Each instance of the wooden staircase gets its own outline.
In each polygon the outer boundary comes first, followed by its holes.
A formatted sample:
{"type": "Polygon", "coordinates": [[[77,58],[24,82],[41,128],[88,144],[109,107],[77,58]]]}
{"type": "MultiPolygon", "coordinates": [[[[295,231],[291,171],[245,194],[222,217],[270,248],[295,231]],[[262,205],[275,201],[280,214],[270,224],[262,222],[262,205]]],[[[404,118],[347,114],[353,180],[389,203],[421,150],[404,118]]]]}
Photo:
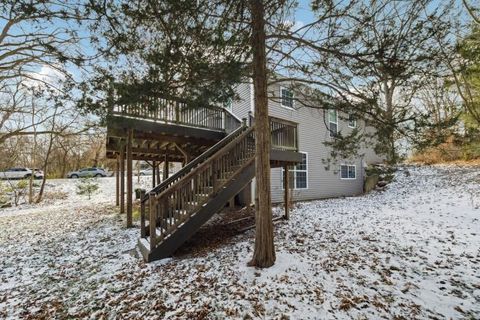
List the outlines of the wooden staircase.
{"type": "MultiPolygon", "coordinates": [[[[179,99],[153,98],[146,102],[114,106],[109,112],[107,118],[107,139],[106,150],[107,157],[117,160],[116,173],[117,180],[116,201],[120,208],[120,212],[124,212],[125,196],[127,194],[127,226],[132,222],[132,160],[151,161],[152,168],[163,161],[168,173],[168,162],[181,162],[185,164],[182,169],[159,184],[141,198],[141,236],[139,240],[139,246],[146,261],[150,261],[168,257],[197,231],[207,220],[224,207],[226,203],[242,191],[254,177],[255,140],[254,117],[249,113],[249,127],[246,119],[241,120],[228,110],[218,107],[193,105],[179,99]],[[127,187],[125,191],[125,173],[127,178],[127,187]]],[[[270,117],[271,144],[270,159],[270,166],[287,168],[301,161],[302,157],[298,150],[298,124],[284,119],[270,117]]]]}
{"type": "Polygon", "coordinates": [[[139,241],[139,246],[145,261],[150,261],[168,257],[197,231],[206,221],[223,208],[228,201],[245,188],[254,177],[255,143],[255,135],[254,126],[248,127],[244,124],[212,147],[196,158],[175,174],[157,186],[144,196],[141,202],[141,237],[139,241]]]}

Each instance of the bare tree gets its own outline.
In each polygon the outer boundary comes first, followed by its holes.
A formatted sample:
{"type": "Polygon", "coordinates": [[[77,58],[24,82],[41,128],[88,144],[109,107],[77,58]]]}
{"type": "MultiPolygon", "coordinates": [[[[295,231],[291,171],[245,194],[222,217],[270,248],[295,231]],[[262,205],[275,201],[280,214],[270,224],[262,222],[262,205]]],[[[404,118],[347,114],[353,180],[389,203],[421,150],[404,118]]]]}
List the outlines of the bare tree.
{"type": "MultiPolygon", "coordinates": [[[[372,142],[372,137],[377,140],[377,151],[385,154],[390,162],[397,162],[396,141],[400,138],[415,139],[415,131],[429,121],[428,117],[416,111],[414,102],[420,90],[432,78],[444,75],[447,71],[441,45],[436,42],[437,38],[448,41],[450,28],[455,24],[451,0],[435,6],[431,0],[411,1],[384,0],[378,1],[365,1],[351,0],[340,3],[328,1],[314,1],[313,8],[318,18],[314,21],[298,28],[292,32],[287,26],[277,34],[270,35],[272,56],[277,61],[273,63],[277,69],[283,71],[277,82],[288,82],[306,84],[316,89],[311,92],[307,104],[313,107],[340,110],[366,120],[377,129],[375,137],[365,136],[367,142],[372,142]]],[[[338,134],[336,148],[346,144],[338,134]]]]}
{"type": "Polygon", "coordinates": [[[0,9],[0,60],[0,85],[11,79],[27,79],[37,82],[43,82],[51,86],[52,84],[39,73],[40,69],[46,67],[66,75],[63,63],[69,61],[80,65],[85,57],[80,54],[78,44],[81,39],[76,30],[69,28],[67,23],[58,23],[64,21],[80,21],[86,18],[83,11],[83,1],[39,0],[3,0],[0,9]]]}

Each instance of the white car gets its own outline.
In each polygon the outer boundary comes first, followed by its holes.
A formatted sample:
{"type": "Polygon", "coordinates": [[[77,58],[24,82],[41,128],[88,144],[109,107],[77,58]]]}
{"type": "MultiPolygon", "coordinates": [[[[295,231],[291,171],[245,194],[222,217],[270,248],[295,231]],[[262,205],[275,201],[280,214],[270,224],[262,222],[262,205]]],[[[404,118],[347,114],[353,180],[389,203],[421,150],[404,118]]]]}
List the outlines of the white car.
{"type": "Polygon", "coordinates": [[[147,169],[140,170],[139,175],[142,176],[149,176],[153,175],[153,170],[151,168],[147,168],[147,169]]]}
{"type": "Polygon", "coordinates": [[[95,167],[90,167],[92,168],[84,168],[77,171],[72,171],[67,174],[67,178],[71,178],[76,179],[74,178],[94,177],[107,177],[108,175],[106,171],[104,169],[95,167]]]}
{"type": "MultiPolygon", "coordinates": [[[[0,172],[0,179],[24,179],[28,178],[32,175],[32,169],[22,167],[18,167],[16,168],[11,168],[6,170],[2,172],[0,172]]],[[[34,173],[34,178],[37,179],[42,179],[44,175],[43,171],[39,170],[40,169],[36,169],[33,171],[34,173]]]]}

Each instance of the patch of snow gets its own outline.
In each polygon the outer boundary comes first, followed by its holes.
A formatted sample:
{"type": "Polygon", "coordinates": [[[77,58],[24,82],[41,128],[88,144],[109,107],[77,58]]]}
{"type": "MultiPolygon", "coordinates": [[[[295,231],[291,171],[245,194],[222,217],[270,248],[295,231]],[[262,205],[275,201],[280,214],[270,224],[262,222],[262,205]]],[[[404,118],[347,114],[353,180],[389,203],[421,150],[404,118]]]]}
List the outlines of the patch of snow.
{"type": "MultiPolygon", "coordinates": [[[[419,167],[411,166],[397,172],[394,180],[383,192],[374,192],[364,196],[299,203],[291,213],[291,220],[275,224],[276,265],[266,270],[246,267],[252,256],[254,229],[237,236],[235,242],[216,247],[206,254],[193,253],[146,264],[141,260],[135,248],[139,234],[138,228],[124,229],[125,219],[114,205],[114,178],[101,179],[101,190],[91,201],[72,193],[66,198],[49,203],[8,209],[0,212],[0,318],[202,318],[290,318],[294,319],[447,318],[480,318],[480,173],[478,169],[451,166],[419,167]]],[[[72,181],[52,181],[51,189],[72,191],[75,187],[72,181]]],[[[148,177],[143,184],[148,187],[148,177]]]]}

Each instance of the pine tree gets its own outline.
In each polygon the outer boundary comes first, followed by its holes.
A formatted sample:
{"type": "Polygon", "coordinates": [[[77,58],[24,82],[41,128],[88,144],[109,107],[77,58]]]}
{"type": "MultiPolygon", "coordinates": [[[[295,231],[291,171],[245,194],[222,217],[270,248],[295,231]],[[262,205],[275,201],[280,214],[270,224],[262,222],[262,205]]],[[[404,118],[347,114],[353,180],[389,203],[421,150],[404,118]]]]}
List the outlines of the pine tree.
{"type": "Polygon", "coordinates": [[[76,186],[77,188],[77,194],[82,195],[87,195],[89,200],[90,200],[92,195],[99,189],[98,181],[94,178],[86,177],[80,179],[76,186]]]}

